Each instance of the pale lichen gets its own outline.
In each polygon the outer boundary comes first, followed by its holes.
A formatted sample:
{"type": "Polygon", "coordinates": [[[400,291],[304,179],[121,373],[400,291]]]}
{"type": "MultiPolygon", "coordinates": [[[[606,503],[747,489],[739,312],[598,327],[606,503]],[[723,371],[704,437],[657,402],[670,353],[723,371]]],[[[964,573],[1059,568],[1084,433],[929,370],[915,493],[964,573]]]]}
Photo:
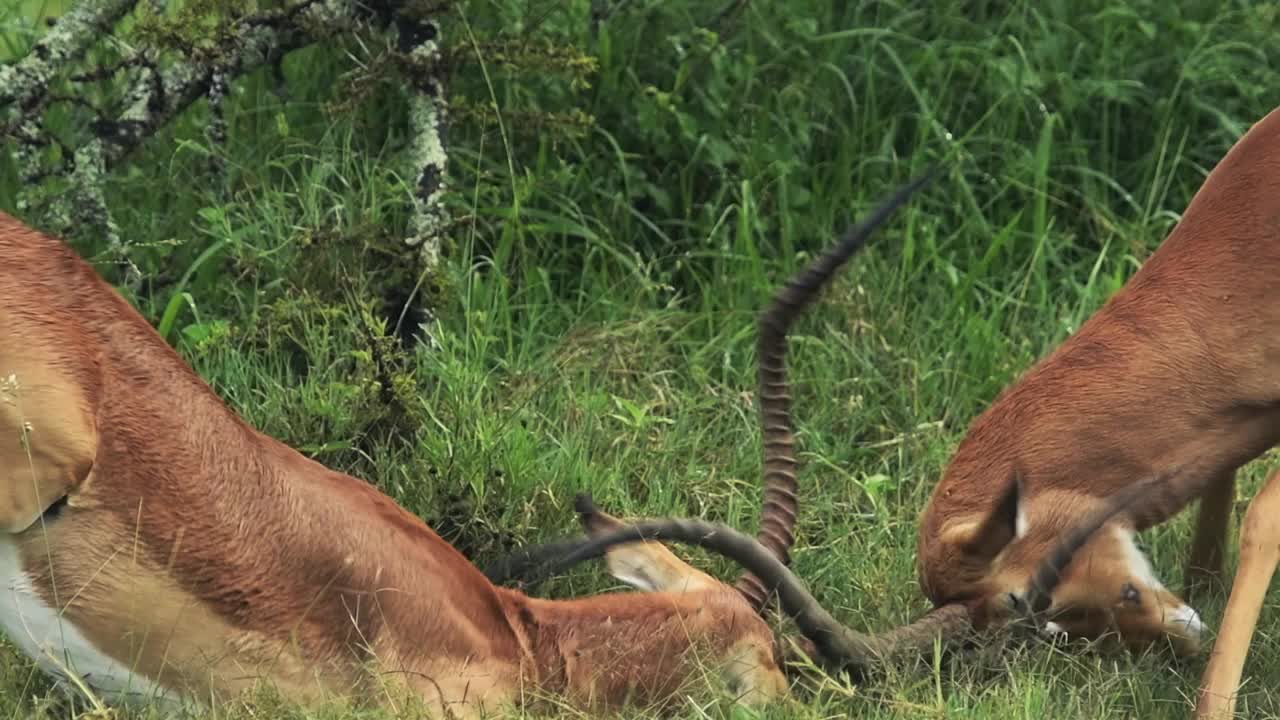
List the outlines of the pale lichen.
{"type": "Polygon", "coordinates": [[[70,62],[79,58],[100,38],[102,31],[112,26],[136,5],[137,0],[86,0],[75,5],[57,20],[55,25],[40,38],[26,56],[16,64],[0,66],[0,108],[7,108],[9,113],[16,113],[28,108],[44,94],[58,72],[63,71],[70,62]]]}
{"type": "MultiPolygon", "coordinates": [[[[434,271],[439,262],[447,221],[443,200],[446,188],[445,179],[448,158],[444,139],[446,113],[442,75],[440,66],[439,23],[430,18],[411,18],[402,16],[397,23],[398,40],[405,64],[415,75],[412,82],[413,92],[409,100],[409,121],[411,136],[408,158],[414,173],[414,183],[411,191],[412,211],[406,245],[417,247],[421,273],[425,275],[434,271]]],[[[433,331],[434,319],[429,303],[419,302],[423,320],[419,324],[419,336],[429,347],[437,344],[433,331]]]]}
{"type": "Polygon", "coordinates": [[[94,139],[81,146],[74,154],[74,168],[71,173],[73,206],[72,215],[77,227],[96,229],[105,236],[109,253],[126,267],[124,282],[129,288],[136,290],[142,279],[141,270],[129,259],[129,250],[122,240],[105,198],[104,186],[107,176],[104,143],[99,139],[94,139]]]}
{"type": "Polygon", "coordinates": [[[441,201],[445,191],[444,175],[448,158],[442,135],[444,109],[439,98],[418,91],[409,101],[409,121],[413,136],[409,151],[409,161],[416,172],[413,194],[413,212],[407,244],[421,247],[424,259],[429,266],[438,261],[440,236],[445,224],[441,201]]]}

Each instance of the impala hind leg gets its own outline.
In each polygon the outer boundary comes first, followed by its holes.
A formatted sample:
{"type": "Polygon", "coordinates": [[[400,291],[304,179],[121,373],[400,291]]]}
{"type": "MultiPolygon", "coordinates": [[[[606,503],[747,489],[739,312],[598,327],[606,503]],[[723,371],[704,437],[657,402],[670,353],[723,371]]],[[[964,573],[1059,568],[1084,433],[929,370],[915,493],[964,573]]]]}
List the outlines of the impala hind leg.
{"type": "Polygon", "coordinates": [[[1280,471],[1273,473],[1249,506],[1242,524],[1239,563],[1213,653],[1201,684],[1196,716],[1200,720],[1222,720],[1232,716],[1243,668],[1269,584],[1280,558],[1280,471]]]}
{"type": "Polygon", "coordinates": [[[1222,584],[1225,552],[1228,532],[1235,496],[1235,469],[1213,478],[1208,490],[1201,498],[1194,537],[1184,577],[1184,597],[1190,602],[1222,584]]]}

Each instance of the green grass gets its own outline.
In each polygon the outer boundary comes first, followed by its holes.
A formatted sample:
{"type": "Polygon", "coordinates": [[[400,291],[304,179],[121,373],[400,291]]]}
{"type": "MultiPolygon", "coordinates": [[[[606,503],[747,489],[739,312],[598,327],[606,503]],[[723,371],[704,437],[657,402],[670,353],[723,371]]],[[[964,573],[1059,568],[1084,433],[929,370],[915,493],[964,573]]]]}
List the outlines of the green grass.
{"type": "MultiPolygon", "coordinates": [[[[256,426],[332,466],[374,481],[483,565],[509,548],[575,531],[569,500],[584,488],[615,514],[699,516],[755,531],[760,501],[760,449],[754,401],[754,316],[782,281],[899,183],[941,157],[951,169],[887,226],[795,330],[790,357],[801,458],[801,518],[793,566],[839,619],[871,631],[908,621],[927,608],[914,578],[915,519],[965,427],[1005,385],[1079,326],[1160,243],[1212,165],[1247,127],[1277,104],[1277,4],[1068,1],[952,4],[789,0],[750,4],[718,37],[701,32],[720,6],[686,0],[635,1],[592,37],[584,0],[566,5],[473,0],[452,15],[446,36],[467,49],[467,33],[536,25],[600,59],[590,88],[574,90],[536,73],[512,74],[491,59],[462,68],[450,92],[512,111],[585,109],[597,122],[584,136],[464,121],[452,131],[451,208],[459,221],[440,277],[439,349],[383,353],[401,290],[416,280],[396,241],[406,230],[403,96],[384,86],[352,115],[329,117],[319,110],[351,63],[336,52],[308,51],[286,63],[292,97],[283,103],[265,77],[250,77],[230,109],[231,141],[225,149],[204,148],[199,107],[114,176],[108,197],[146,278],[134,299],[211,384],[256,426]],[[228,176],[209,181],[205,152],[224,154],[228,176]]],[[[957,659],[929,671],[851,687],[807,684],[768,717],[1186,718],[1205,659],[1045,645],[957,659]]],[[[1280,716],[1277,594],[1260,621],[1240,710],[1255,718],[1280,716]]],[[[0,718],[69,714],[25,660],[0,654],[0,718]]],[[[1179,586],[1192,512],[1146,535],[1154,565],[1170,585],[1179,586]]],[[[615,585],[591,564],[538,589],[554,597],[594,593],[615,585]]],[[[123,275],[100,241],[86,234],[74,244],[116,282],[123,275]]],[[[710,692],[692,697],[681,718],[728,715],[710,692]]],[[[1240,499],[1252,497],[1267,467],[1264,459],[1243,472],[1240,499]]],[[[725,579],[737,574],[726,561],[681,550],[725,579]]],[[[288,714],[271,705],[218,710],[225,717],[288,714]]],[[[1222,594],[1199,607],[1211,627],[1221,618],[1222,594]]],[[[13,183],[0,184],[0,207],[15,208],[13,183]]],[[[7,38],[29,41],[0,10],[7,38]]]]}

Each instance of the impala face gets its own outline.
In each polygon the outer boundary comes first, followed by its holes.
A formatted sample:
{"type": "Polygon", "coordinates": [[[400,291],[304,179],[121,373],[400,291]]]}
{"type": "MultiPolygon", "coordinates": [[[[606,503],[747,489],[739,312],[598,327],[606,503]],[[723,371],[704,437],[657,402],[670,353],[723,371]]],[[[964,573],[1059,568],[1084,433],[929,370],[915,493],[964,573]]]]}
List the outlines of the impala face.
{"type": "MultiPolygon", "coordinates": [[[[935,604],[958,602],[968,605],[976,627],[999,626],[1028,612],[1030,585],[1038,570],[1075,531],[1080,521],[1104,507],[1100,501],[1085,495],[1049,489],[1029,497],[1020,476],[1015,476],[993,510],[943,516],[926,514],[921,527],[920,582],[935,604]]],[[[1165,587],[1138,546],[1130,520],[1120,513],[1102,522],[1057,574],[1057,584],[1047,588],[1051,603],[1038,614],[1045,633],[1094,640],[1111,634],[1130,647],[1141,648],[1166,640],[1180,655],[1198,652],[1204,627],[1197,612],[1165,587]]],[[[949,499],[944,489],[942,501],[949,499]]]]}
{"type": "MultiPolygon", "coordinates": [[[[1199,651],[1204,626],[1197,612],[1165,587],[1136,543],[1133,531],[1124,525],[1113,523],[1103,528],[1081,551],[1065,571],[1061,582],[1052,594],[1052,602],[1045,612],[1047,633],[1094,640],[1113,633],[1129,647],[1140,648],[1167,640],[1179,654],[1193,654],[1199,651]]],[[[1025,593],[1033,573],[1060,532],[1029,530],[1007,547],[993,564],[984,595],[987,617],[996,622],[1024,611],[1025,593]]]]}
{"type": "MultiPolygon", "coordinates": [[[[783,664],[781,648],[770,627],[737,590],[687,563],[662,543],[641,541],[612,547],[605,552],[606,567],[614,578],[642,592],[665,593],[673,597],[692,595],[698,596],[705,615],[718,615],[725,627],[714,636],[740,638],[719,654],[727,660],[719,667],[720,677],[733,695],[746,704],[764,704],[788,694],[787,681],[781,670],[783,664]]],[[[587,535],[593,537],[620,529],[624,525],[621,520],[595,507],[579,509],[579,519],[587,535]]],[[[685,621],[690,629],[709,618],[694,617],[685,621]]]]}

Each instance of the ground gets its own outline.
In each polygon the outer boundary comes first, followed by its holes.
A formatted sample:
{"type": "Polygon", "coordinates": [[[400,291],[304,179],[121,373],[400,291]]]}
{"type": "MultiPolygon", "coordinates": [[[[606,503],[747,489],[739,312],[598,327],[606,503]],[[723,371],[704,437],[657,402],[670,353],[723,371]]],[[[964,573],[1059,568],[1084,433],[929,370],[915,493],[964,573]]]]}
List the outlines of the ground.
{"type": "MultiPolygon", "coordinates": [[[[502,126],[459,112],[451,139],[450,211],[456,220],[442,267],[425,275],[436,311],[435,346],[397,344],[415,318],[398,312],[419,273],[397,244],[406,233],[405,100],[394,88],[378,87],[351,112],[324,113],[355,62],[325,48],[286,62],[290,91],[283,99],[262,76],[237,86],[226,147],[204,147],[199,109],[113,175],[107,197],[144,280],[129,295],[226,399],[254,425],[326,463],[376,483],[483,565],[507,549],[573,531],[572,494],[584,489],[617,515],[695,515],[755,531],[760,503],[760,450],[754,396],[754,316],[781,282],[892,188],[938,158],[949,164],[941,179],[895,218],[795,329],[791,359],[800,455],[801,519],[793,564],[832,613],[854,627],[876,630],[909,620],[927,608],[914,574],[916,517],[968,423],[1006,385],[1076,328],[1157,248],[1209,169],[1243,131],[1276,104],[1275,3],[1174,5],[1146,2],[963,3],[940,7],[796,0],[730,4],[736,15],[688,1],[627,3],[593,35],[586,0],[559,6],[496,1],[462,3],[445,34],[467,59],[450,93],[512,112],[502,126]],[[509,76],[469,32],[524,31],[536,26],[599,60],[589,87],[569,88],[532,70],[509,76]],[[515,114],[578,109],[594,117],[594,126],[578,135],[515,114]],[[211,182],[205,152],[225,155],[227,175],[211,182]]],[[[807,683],[767,717],[1187,718],[1205,659],[1044,644],[954,659],[928,671],[857,685],[807,683]]],[[[1280,716],[1280,698],[1264,679],[1280,674],[1280,594],[1268,600],[1247,668],[1242,713],[1256,718],[1280,716]]],[[[70,712],[26,661],[0,650],[0,717],[65,717],[70,712]]],[[[1143,536],[1159,574],[1178,587],[1194,510],[1143,536]]],[[[616,586],[592,563],[537,589],[544,596],[582,595],[616,586]]],[[[22,50],[27,17],[44,3],[0,12],[0,57],[22,50]]],[[[88,227],[72,243],[123,288],[128,274],[88,227]]],[[[1264,457],[1243,472],[1227,570],[1235,569],[1234,533],[1244,506],[1273,461],[1264,457]]],[[[712,691],[691,694],[681,718],[730,714],[712,691]]],[[[16,174],[0,161],[0,208],[16,210],[16,174]]],[[[218,712],[225,717],[289,716],[287,708],[247,705],[218,712]]],[[[1225,588],[1198,606],[1212,632],[1220,620],[1225,588]]],[[[737,574],[726,562],[681,550],[724,579],[737,574]]]]}

